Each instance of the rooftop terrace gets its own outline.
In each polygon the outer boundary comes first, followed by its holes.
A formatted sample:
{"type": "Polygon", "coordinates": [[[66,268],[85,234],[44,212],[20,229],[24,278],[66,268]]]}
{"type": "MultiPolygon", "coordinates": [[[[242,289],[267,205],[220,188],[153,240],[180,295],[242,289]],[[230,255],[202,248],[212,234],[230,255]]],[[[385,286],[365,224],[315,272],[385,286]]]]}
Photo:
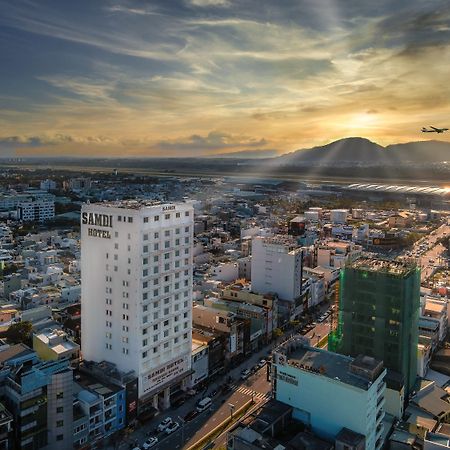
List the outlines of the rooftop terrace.
{"type": "Polygon", "coordinates": [[[359,258],[351,263],[349,267],[353,269],[361,270],[371,272],[381,273],[385,273],[390,275],[405,276],[409,274],[416,269],[415,264],[391,260],[384,260],[369,258],[359,258]]]}

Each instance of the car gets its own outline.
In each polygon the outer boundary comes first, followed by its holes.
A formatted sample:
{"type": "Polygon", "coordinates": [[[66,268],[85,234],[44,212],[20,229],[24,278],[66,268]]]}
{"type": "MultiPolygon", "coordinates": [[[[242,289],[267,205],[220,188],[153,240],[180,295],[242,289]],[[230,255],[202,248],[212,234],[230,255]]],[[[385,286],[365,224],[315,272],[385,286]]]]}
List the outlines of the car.
{"type": "Polygon", "coordinates": [[[162,432],[166,430],[168,426],[172,424],[173,422],[172,418],[171,417],[167,417],[158,425],[157,430],[158,432],[162,432]]]}
{"type": "Polygon", "coordinates": [[[258,364],[259,369],[260,368],[262,368],[266,365],[266,361],[265,359],[261,359],[258,364]]]}
{"type": "Polygon", "coordinates": [[[154,437],[150,437],[143,443],[142,448],[144,450],[150,449],[151,448],[155,446],[158,442],[158,438],[153,436],[154,437]]]}
{"type": "Polygon", "coordinates": [[[168,435],[172,434],[174,432],[180,428],[180,424],[177,422],[173,422],[165,429],[165,433],[168,435]]]}
{"type": "Polygon", "coordinates": [[[180,397],[172,403],[172,406],[175,408],[177,408],[181,406],[186,402],[186,398],[184,397],[180,397]]]}
{"type": "Polygon", "coordinates": [[[317,322],[312,322],[311,325],[313,327],[317,326],[317,322]]]}
{"type": "Polygon", "coordinates": [[[224,384],[221,390],[222,395],[223,394],[225,394],[231,391],[231,388],[229,384],[224,384]]]}
{"type": "Polygon", "coordinates": [[[187,413],[184,417],[184,421],[187,422],[188,422],[194,419],[199,413],[197,410],[191,410],[191,411],[187,413]]]}
{"type": "Polygon", "coordinates": [[[246,369],[244,369],[241,373],[241,378],[242,380],[246,380],[251,374],[250,370],[246,369]]]}

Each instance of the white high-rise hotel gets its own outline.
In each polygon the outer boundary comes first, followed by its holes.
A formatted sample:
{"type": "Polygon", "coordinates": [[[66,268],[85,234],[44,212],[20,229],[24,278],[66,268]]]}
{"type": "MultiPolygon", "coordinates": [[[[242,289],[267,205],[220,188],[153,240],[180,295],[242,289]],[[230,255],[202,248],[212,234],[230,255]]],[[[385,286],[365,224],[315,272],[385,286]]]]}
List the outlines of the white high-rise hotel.
{"type": "Polygon", "coordinates": [[[84,205],[82,209],[81,226],[82,314],[82,353],[85,360],[113,362],[122,371],[134,370],[138,378],[139,396],[141,400],[152,401],[153,406],[169,407],[171,392],[185,386],[191,370],[192,315],[192,256],[193,234],[193,208],[189,203],[159,204],[152,202],[121,201],[117,202],[84,205]]]}

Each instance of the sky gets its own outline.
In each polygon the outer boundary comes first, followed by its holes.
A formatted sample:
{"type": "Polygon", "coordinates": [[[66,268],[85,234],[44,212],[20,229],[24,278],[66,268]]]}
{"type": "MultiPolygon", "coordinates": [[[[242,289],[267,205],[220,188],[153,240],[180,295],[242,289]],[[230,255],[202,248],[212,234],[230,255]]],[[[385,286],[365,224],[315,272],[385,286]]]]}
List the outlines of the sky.
{"type": "MultiPolygon", "coordinates": [[[[421,126],[450,126],[450,2],[446,0],[54,0],[0,0],[0,156],[27,155],[119,157],[170,156],[190,157],[242,151],[282,153],[323,144],[349,136],[363,136],[382,145],[436,138],[435,134],[420,133],[421,126]]],[[[450,135],[439,134],[438,139],[450,141],[450,135]]]]}

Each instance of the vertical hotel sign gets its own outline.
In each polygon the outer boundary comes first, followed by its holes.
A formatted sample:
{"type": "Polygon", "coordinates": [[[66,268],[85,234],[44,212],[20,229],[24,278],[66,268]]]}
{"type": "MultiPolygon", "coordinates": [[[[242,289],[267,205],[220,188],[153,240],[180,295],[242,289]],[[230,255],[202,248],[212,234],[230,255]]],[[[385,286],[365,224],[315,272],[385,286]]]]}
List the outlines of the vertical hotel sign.
{"type": "Polygon", "coordinates": [[[83,225],[87,225],[88,227],[87,232],[88,236],[103,238],[107,239],[111,239],[111,234],[110,230],[97,228],[97,227],[108,228],[113,228],[113,216],[111,215],[89,212],[82,212],[81,220],[83,225]]]}

